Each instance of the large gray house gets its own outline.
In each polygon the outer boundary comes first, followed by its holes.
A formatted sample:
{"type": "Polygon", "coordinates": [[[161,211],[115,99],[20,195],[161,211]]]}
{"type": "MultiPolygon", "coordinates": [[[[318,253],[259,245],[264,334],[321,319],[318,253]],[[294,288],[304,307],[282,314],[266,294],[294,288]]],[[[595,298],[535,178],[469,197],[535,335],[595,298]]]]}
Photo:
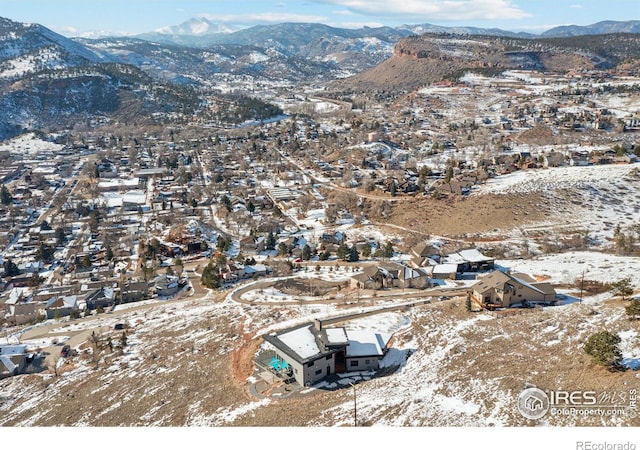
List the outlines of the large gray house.
{"type": "Polygon", "coordinates": [[[391,336],[384,336],[371,330],[360,330],[354,331],[339,327],[324,328],[321,321],[317,321],[263,336],[275,349],[276,356],[290,372],[292,377],[302,386],[310,386],[333,374],[354,371],[378,370],[381,358],[387,353],[387,347],[391,336]]]}

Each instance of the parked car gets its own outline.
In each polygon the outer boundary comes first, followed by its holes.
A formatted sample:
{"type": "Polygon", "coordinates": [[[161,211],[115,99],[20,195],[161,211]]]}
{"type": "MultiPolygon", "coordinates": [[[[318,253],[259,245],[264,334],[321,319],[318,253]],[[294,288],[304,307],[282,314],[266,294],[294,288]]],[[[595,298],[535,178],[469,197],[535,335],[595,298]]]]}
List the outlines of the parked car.
{"type": "Polygon", "coordinates": [[[65,358],[69,356],[71,352],[71,348],[70,345],[64,345],[62,348],[60,353],[61,357],[65,357],[65,358]]]}

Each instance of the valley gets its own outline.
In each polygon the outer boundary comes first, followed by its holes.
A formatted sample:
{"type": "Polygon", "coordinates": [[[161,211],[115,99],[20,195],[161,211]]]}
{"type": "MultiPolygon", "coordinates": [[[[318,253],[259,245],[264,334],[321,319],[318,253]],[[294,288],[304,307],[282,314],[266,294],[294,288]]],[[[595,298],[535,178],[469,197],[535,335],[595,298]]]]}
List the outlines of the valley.
{"type": "Polygon", "coordinates": [[[640,367],[636,280],[640,237],[640,84],[637,33],[552,37],[497,36],[376,29],[348,33],[327,27],[282,24],[269,30],[272,46],[258,46],[263,28],[213,39],[126,38],[70,39],[2,18],[0,64],[1,139],[0,280],[0,427],[336,427],[357,426],[428,427],[635,427],[640,424],[635,403],[640,367]],[[596,392],[597,409],[616,413],[564,414],[556,403],[544,417],[531,418],[518,402],[522,391],[535,387],[547,393],[558,390],[596,392]],[[613,359],[602,363],[585,350],[591,337],[605,329],[618,337],[613,359]]]}

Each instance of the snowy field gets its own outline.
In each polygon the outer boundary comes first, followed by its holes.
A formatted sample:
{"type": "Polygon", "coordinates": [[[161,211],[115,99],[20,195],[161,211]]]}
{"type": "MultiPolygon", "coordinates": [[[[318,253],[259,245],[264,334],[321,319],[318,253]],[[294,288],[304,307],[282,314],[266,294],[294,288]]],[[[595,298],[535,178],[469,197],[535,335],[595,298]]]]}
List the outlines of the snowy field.
{"type": "Polygon", "coordinates": [[[44,141],[38,138],[32,133],[28,133],[7,141],[1,142],[0,145],[0,151],[7,151],[29,155],[35,155],[43,151],[55,152],[60,151],[65,147],[62,145],[53,143],[53,142],[44,141]]]}
{"type": "Polygon", "coordinates": [[[542,194],[546,203],[538,206],[552,209],[554,213],[547,223],[530,224],[522,228],[533,231],[549,231],[571,228],[585,231],[594,242],[605,243],[612,239],[616,226],[627,227],[636,224],[640,218],[640,165],[636,164],[600,165],[581,167],[566,167],[521,171],[491,179],[485,184],[474,189],[471,195],[498,194],[542,194]]]}

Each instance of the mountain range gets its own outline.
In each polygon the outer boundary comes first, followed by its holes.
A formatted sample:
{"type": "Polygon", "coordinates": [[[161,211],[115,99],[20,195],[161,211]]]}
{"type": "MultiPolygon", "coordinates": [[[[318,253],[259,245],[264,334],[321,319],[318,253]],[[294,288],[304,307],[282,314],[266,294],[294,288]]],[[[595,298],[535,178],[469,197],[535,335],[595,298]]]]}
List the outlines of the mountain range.
{"type": "Polygon", "coordinates": [[[95,39],[70,39],[37,24],[23,24],[0,17],[0,140],[27,130],[57,128],[90,121],[99,116],[114,118],[150,117],[152,113],[190,113],[198,109],[202,92],[221,96],[230,93],[229,80],[249,80],[260,83],[331,83],[339,89],[379,89],[387,91],[414,89],[421,84],[453,76],[463,69],[486,70],[489,62],[493,71],[514,68],[533,70],[565,70],[573,66],[592,69],[613,68],[625,58],[638,58],[640,34],[597,34],[601,32],[637,32],[640,22],[602,22],[586,27],[561,27],[537,37],[507,32],[474,28],[443,28],[427,24],[415,26],[345,29],[319,24],[291,23],[253,27],[233,32],[205,19],[197,19],[144,36],[95,39]]]}
{"type": "Polygon", "coordinates": [[[603,21],[586,26],[570,25],[554,27],[539,34],[511,31],[495,28],[459,27],[448,27],[426,23],[422,24],[404,25],[393,28],[389,27],[352,29],[336,28],[321,24],[291,24],[260,25],[249,28],[238,30],[226,25],[214,22],[204,17],[195,17],[179,25],[167,27],[135,36],[141,39],[164,43],[205,47],[216,44],[256,44],[260,42],[256,38],[274,35],[274,39],[280,40],[284,37],[283,30],[294,32],[299,31],[309,32],[308,35],[295,35],[300,39],[312,40],[327,36],[358,37],[375,37],[388,40],[409,35],[419,35],[427,33],[444,33],[460,35],[482,35],[526,38],[559,37],[621,33],[640,33],[640,21],[603,21]]]}

